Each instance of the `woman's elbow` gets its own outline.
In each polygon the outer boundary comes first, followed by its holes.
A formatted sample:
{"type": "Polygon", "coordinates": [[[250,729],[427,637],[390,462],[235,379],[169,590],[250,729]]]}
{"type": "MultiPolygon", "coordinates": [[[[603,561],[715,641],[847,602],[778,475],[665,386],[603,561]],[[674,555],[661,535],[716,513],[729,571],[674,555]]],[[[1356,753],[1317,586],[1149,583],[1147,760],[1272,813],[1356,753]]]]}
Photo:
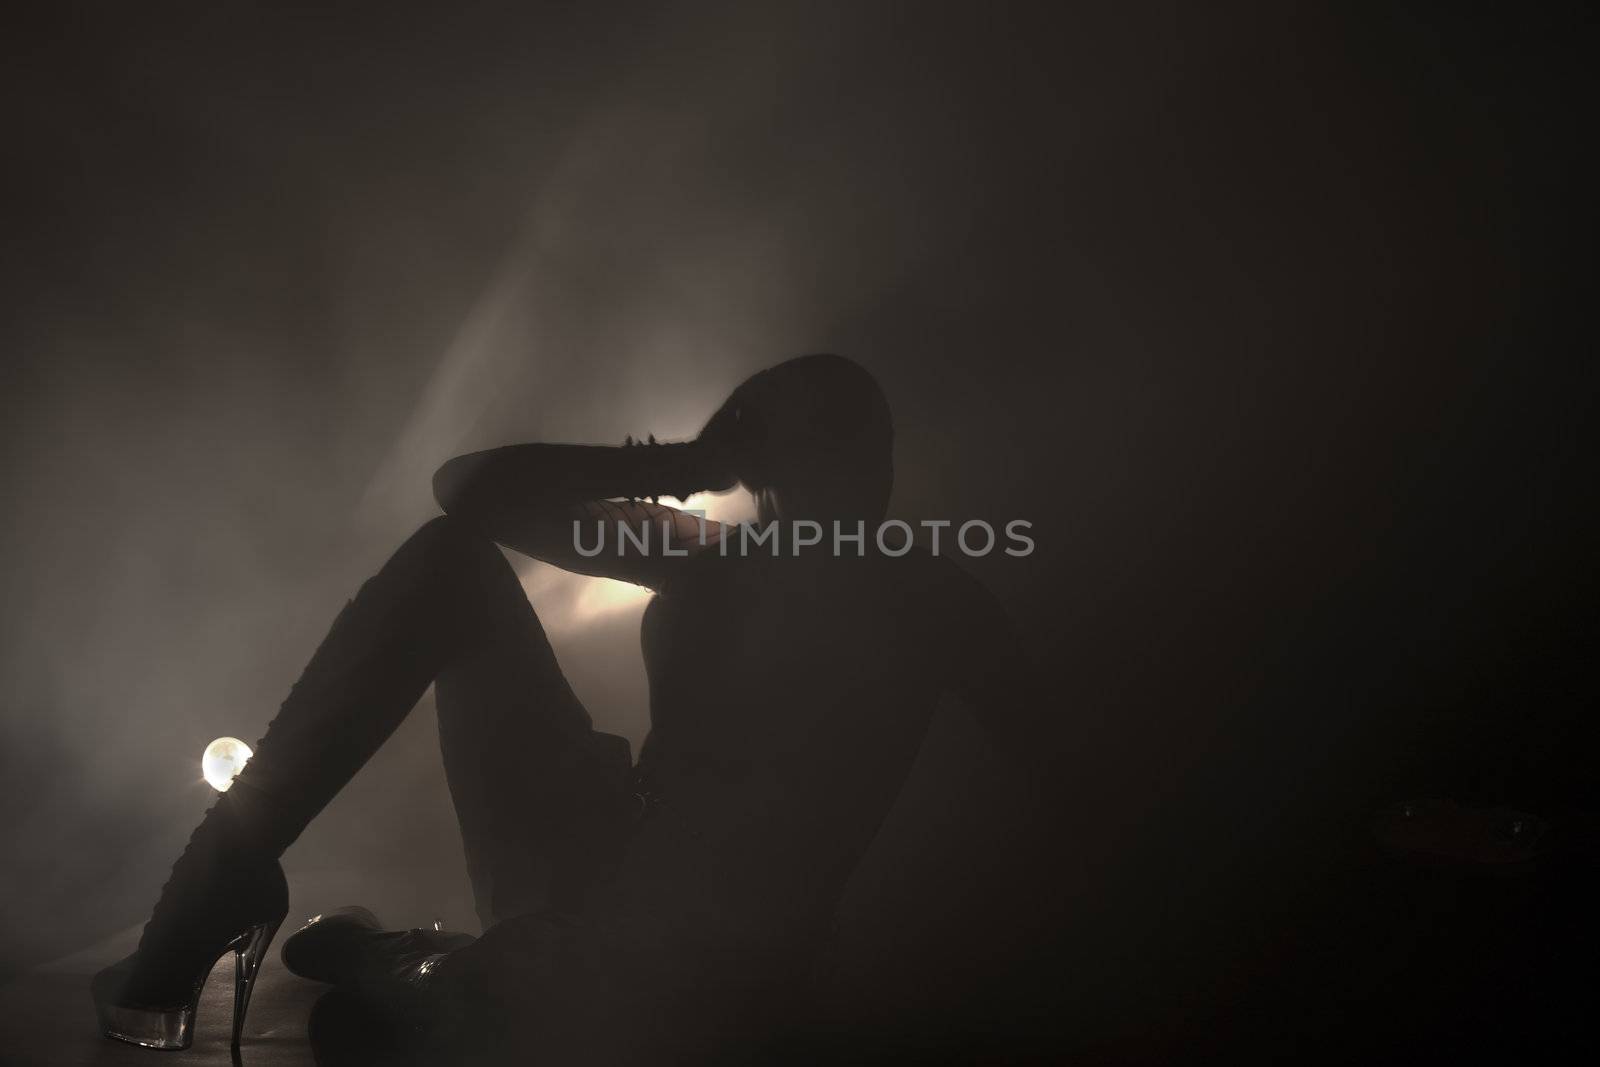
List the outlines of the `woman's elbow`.
{"type": "Polygon", "coordinates": [[[432,489],[435,500],[441,509],[448,514],[459,512],[462,508],[466,480],[465,462],[469,457],[456,457],[446,462],[437,469],[432,478],[432,489]]]}

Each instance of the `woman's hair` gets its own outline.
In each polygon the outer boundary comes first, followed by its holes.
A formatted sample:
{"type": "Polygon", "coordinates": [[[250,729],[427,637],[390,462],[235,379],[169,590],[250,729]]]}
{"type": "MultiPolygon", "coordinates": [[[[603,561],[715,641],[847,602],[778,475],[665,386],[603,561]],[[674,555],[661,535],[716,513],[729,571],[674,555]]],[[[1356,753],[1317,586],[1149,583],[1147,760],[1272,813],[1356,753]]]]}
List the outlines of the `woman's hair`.
{"type": "Polygon", "coordinates": [[[735,393],[748,395],[770,465],[761,475],[766,484],[813,498],[846,504],[863,519],[883,516],[893,484],[893,423],[887,399],[872,373],[853,361],[833,354],[812,354],[791,359],[754,375],[735,393]]]}

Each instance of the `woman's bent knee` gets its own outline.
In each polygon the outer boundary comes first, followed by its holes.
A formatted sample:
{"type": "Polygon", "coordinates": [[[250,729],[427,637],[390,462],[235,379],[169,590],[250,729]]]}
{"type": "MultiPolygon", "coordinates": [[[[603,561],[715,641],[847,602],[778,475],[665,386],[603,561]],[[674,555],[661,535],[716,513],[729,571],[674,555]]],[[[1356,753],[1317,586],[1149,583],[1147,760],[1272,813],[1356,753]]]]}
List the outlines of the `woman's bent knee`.
{"type": "Polygon", "coordinates": [[[404,542],[391,558],[385,569],[405,575],[409,581],[453,594],[467,593],[475,587],[516,582],[515,574],[495,544],[450,516],[441,515],[427,521],[404,542]]]}

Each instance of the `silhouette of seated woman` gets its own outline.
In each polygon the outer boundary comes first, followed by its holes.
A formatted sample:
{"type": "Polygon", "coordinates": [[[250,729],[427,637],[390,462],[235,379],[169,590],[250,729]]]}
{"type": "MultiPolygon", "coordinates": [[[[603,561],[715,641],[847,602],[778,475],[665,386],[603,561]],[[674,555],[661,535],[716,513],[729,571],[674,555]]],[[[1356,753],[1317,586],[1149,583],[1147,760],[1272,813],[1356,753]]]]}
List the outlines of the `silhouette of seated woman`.
{"type": "MultiPolygon", "coordinates": [[[[895,557],[880,551],[872,532],[885,513],[893,477],[890,409],[875,380],[855,362],[824,354],[789,360],[743,382],[691,443],[633,446],[516,445],[450,459],[433,479],[442,515],[412,534],[339,615],[230,791],[219,796],[176,863],[134,954],[95,977],[94,994],[108,1036],[180,1048],[191,1038],[196,985],[229,946],[239,951],[245,978],[288,908],[279,856],[397,727],[430,683],[435,684],[441,748],[484,936],[383,931],[371,913],[351,908],[313,922],[284,945],[290,970],[339,985],[342,998],[404,1021],[407,1046],[470,1059],[503,1039],[572,1062],[689,1059],[763,1037],[795,1003],[843,887],[899,792],[941,691],[954,691],[1001,735],[1024,702],[1017,644],[993,598],[950,562],[917,549],[895,557]],[[499,545],[579,573],[622,579],[655,590],[641,625],[652,728],[634,767],[625,740],[594,731],[499,545]],[[742,486],[755,495],[759,524],[779,521],[777,541],[725,549],[740,532],[649,500],[742,486]],[[609,529],[604,551],[591,555],[598,521],[657,530],[648,550],[609,529]],[[823,545],[800,552],[788,533],[799,519],[827,530],[823,545]],[[833,524],[863,539],[832,545],[833,524]]],[[[247,997],[236,1007],[235,1042],[247,997]]]]}

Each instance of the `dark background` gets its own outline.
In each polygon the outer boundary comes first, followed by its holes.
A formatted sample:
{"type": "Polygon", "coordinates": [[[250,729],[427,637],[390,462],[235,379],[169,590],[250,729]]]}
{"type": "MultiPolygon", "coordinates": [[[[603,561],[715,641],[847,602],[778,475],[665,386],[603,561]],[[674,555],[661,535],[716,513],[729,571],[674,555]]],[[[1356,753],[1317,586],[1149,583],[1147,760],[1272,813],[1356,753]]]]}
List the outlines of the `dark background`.
{"type": "MultiPolygon", "coordinates": [[[[878,373],[897,413],[897,516],[1032,520],[1038,553],[968,563],[1006,602],[1045,669],[1066,811],[1024,789],[955,706],[942,711],[902,801],[850,892],[822,1001],[862,1049],[1062,1051],[1115,1061],[1290,1048],[1353,1054],[1375,1041],[1526,1054],[1571,1034],[1592,994],[1594,872],[1582,813],[1594,811],[1595,374],[1590,328],[1590,18],[1576,6],[617,4],[270,5],[56,5],[6,33],[6,179],[0,681],[0,973],[10,974],[140,921],[210,792],[196,780],[199,750],[217,734],[257,738],[340,603],[430,509],[427,476],[451,453],[512,440],[686,436],[749,371],[803,351],[842,351],[878,373]],[[1513,806],[1549,818],[1564,849],[1514,874],[1393,861],[1372,845],[1373,812],[1416,795],[1513,806]]],[[[381,873],[408,923],[441,911],[470,924],[428,702],[288,856],[289,868],[381,873]]],[[[596,590],[528,566],[529,590],[598,725],[639,738],[645,725],[635,601],[596,609],[596,590]]]]}

